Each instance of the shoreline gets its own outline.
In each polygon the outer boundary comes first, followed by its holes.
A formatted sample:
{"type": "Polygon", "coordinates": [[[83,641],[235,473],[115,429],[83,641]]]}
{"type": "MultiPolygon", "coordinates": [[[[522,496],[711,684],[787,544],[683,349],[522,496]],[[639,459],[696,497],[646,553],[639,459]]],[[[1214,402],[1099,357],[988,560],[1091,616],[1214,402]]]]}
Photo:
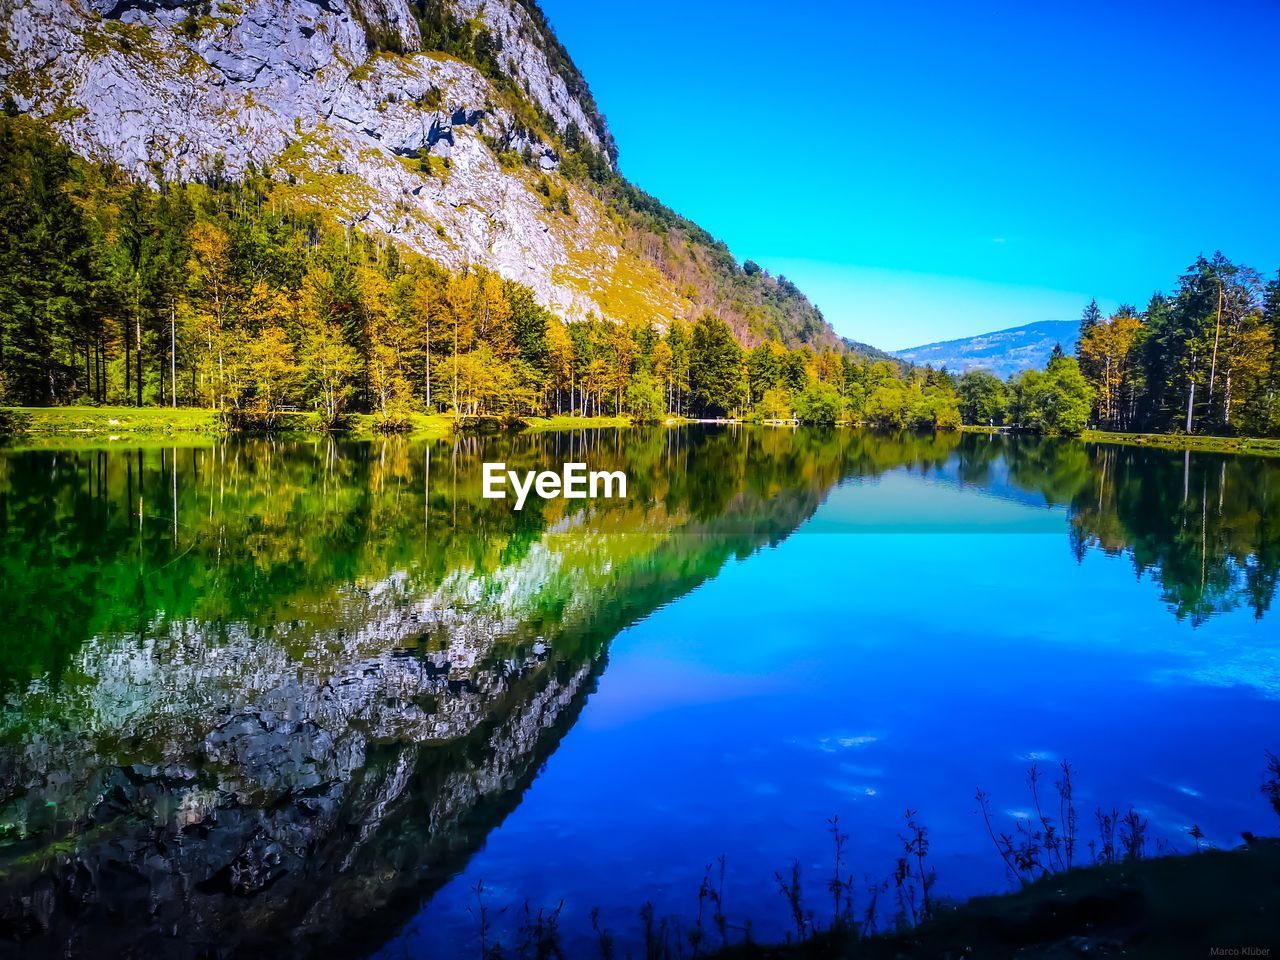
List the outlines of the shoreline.
{"type": "MultiPolygon", "coordinates": [[[[217,442],[237,434],[223,425],[216,409],[183,407],[67,406],[63,407],[7,407],[0,412],[12,412],[24,421],[23,429],[8,436],[0,435],[0,443],[10,448],[33,448],[82,443],[87,446],[117,443],[143,445],[181,440],[186,444],[194,442],[217,442]]],[[[626,417],[586,417],[553,416],[526,419],[525,431],[542,432],[574,429],[630,426],[632,421],[626,417]]],[[[455,419],[451,414],[427,414],[415,412],[409,415],[410,427],[393,435],[418,440],[445,439],[454,433],[455,419]]],[[[273,434],[276,438],[293,439],[325,436],[316,411],[279,413],[279,429],[273,434]]],[[[345,439],[369,439],[384,436],[375,429],[375,417],[370,414],[351,414],[346,429],[332,431],[333,436],[345,439]]]]}
{"type": "MultiPolygon", "coordinates": [[[[1062,439],[1075,439],[1088,443],[1130,446],[1184,452],[1223,453],[1262,456],[1280,456],[1280,438],[1228,437],[1208,435],[1123,433],[1089,429],[1077,435],[1062,435],[1062,439]]],[[[1007,427],[994,427],[978,425],[965,425],[960,428],[961,432],[983,435],[1004,435],[1015,436],[1023,433],[1007,427]]]]}
{"type": "Polygon", "coordinates": [[[1099,443],[1191,452],[1242,454],[1262,456],[1280,456],[1280,439],[1237,437],[1224,437],[1205,435],[1116,433],[1086,429],[1079,438],[1087,443],[1099,443]]]}
{"type": "Polygon", "coordinates": [[[800,942],[776,944],[733,943],[709,954],[719,960],[858,957],[864,960],[898,960],[968,956],[994,958],[1140,957],[1207,956],[1214,947],[1237,950],[1224,956],[1276,957],[1277,936],[1273,918],[1280,909],[1280,840],[1266,838],[1232,849],[1169,854],[1105,864],[1089,864],[1050,874],[1021,889],[939,904],[934,915],[919,926],[879,932],[862,938],[850,927],[823,930],[800,942]]]}
{"type": "MultiPolygon", "coordinates": [[[[230,435],[215,409],[186,407],[67,406],[34,408],[14,407],[2,408],[25,421],[24,429],[0,440],[8,446],[45,446],[83,440],[86,444],[155,442],[176,439],[217,441],[230,435]]],[[[1280,439],[1176,434],[1148,434],[1085,430],[1077,438],[1083,442],[1153,448],[1162,450],[1280,457],[1280,439]]],[[[525,418],[524,430],[534,432],[629,427],[634,423],[628,416],[581,416],[557,415],[525,418]]],[[[410,414],[410,428],[398,434],[410,439],[443,439],[453,434],[455,421],[451,414],[410,414]]],[[[322,434],[316,412],[281,412],[281,427],[276,436],[290,437],[322,434]]],[[[353,439],[368,439],[380,436],[372,414],[352,414],[347,429],[333,432],[336,436],[353,439]]],[[[659,422],[667,426],[687,423],[742,424],[752,421],[725,418],[710,420],[668,416],[659,422]]],[[[1008,428],[965,424],[960,432],[987,435],[1012,434],[1008,428]]],[[[764,420],[761,425],[797,427],[796,421],[764,420]]]]}

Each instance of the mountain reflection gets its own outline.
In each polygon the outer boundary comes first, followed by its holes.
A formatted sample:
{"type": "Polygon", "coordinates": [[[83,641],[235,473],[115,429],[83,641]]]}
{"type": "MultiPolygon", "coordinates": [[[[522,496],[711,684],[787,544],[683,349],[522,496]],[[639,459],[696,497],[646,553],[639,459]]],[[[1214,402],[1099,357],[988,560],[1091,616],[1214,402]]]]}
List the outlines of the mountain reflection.
{"type": "Polygon", "coordinates": [[[578,711],[615,632],[717,572],[726,559],[781,539],[814,511],[841,473],[839,438],[649,431],[461,441],[455,445],[248,444],[209,449],[15,454],[2,458],[6,702],[0,720],[0,820],[3,830],[0,924],[28,954],[85,950],[186,956],[218,948],[253,952],[287,942],[296,953],[356,952],[445,878],[512,806],[578,711]],[[480,499],[482,461],[501,459],[524,470],[579,459],[631,475],[626,501],[532,501],[518,514],[505,502],[480,499]]]}
{"type": "Polygon", "coordinates": [[[205,448],[0,453],[0,623],[0,936],[23,955],[203,955],[210,953],[358,954],[376,945],[459,867],[512,808],[578,715],[618,631],[717,574],[726,561],[782,540],[813,515],[836,483],[903,470],[1012,499],[1066,508],[1071,549],[1127,553],[1138,570],[1156,576],[1172,613],[1195,620],[1245,604],[1262,617],[1274,596],[1279,560],[1275,463],[1070,443],[955,435],[890,437],[851,432],[681,428],[471,438],[449,443],[244,443],[205,448]],[[522,511],[481,498],[481,463],[498,459],[517,469],[557,469],[568,460],[628,473],[626,500],[528,501],[522,511]]]}

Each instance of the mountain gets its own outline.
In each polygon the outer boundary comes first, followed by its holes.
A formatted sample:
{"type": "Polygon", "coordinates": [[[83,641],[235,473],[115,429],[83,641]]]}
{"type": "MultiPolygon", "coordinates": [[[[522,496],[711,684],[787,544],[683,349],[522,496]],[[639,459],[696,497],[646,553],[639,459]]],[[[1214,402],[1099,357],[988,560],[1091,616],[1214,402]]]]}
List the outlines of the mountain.
{"type": "Polygon", "coordinates": [[[915,364],[946,368],[957,373],[980,368],[988,370],[1003,378],[1026,369],[1044,366],[1056,344],[1069,352],[1074,349],[1078,337],[1079,321],[1043,321],[975,336],[930,344],[894,352],[895,357],[915,364]]]}
{"type": "Polygon", "coordinates": [[[846,349],[852,353],[857,354],[874,361],[887,361],[896,363],[897,359],[893,354],[871,345],[863,342],[844,337],[842,341],[846,349]]]}
{"type": "Polygon", "coordinates": [[[66,0],[5,0],[0,33],[0,84],[8,108],[41,120],[82,156],[113,162],[127,175],[157,187],[167,179],[218,181],[266,174],[278,185],[271,195],[292,209],[317,209],[366,234],[384,237],[453,269],[477,263],[530,287],[540,303],[569,321],[595,315],[618,321],[667,321],[715,311],[748,345],[771,336],[791,345],[838,346],[839,340],[816,308],[786,279],[735,261],[725,245],[619,176],[616,146],[588,86],[534,0],[66,0]]]}

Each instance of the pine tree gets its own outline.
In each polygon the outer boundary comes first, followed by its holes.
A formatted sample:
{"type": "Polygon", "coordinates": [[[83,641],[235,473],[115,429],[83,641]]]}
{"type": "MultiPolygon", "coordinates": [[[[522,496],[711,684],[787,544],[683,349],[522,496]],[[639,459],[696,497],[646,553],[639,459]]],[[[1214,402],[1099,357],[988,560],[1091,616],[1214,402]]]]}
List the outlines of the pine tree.
{"type": "Polygon", "coordinates": [[[87,218],[70,194],[75,181],[69,149],[32,131],[21,118],[0,118],[3,135],[0,145],[0,212],[3,216],[4,251],[0,281],[0,375],[6,395],[19,403],[44,404],[68,400],[84,385],[77,380],[82,368],[79,359],[88,340],[87,301],[93,273],[91,235],[87,218]]]}
{"type": "Polygon", "coordinates": [[[1102,319],[1102,314],[1095,298],[1091,300],[1082,313],[1079,330],[1079,335],[1082,337],[1091,331],[1102,319]]]}
{"type": "Polygon", "coordinates": [[[699,408],[705,414],[716,416],[724,415],[736,409],[744,400],[744,376],[741,348],[726,322],[709,314],[705,314],[694,324],[689,349],[689,375],[690,389],[699,408]]]}

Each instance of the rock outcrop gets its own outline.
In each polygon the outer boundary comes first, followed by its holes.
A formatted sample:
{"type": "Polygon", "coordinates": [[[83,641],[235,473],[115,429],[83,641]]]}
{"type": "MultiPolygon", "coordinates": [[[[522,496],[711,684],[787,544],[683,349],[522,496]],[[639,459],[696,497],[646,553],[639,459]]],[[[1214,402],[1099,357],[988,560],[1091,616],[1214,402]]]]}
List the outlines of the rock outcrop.
{"type": "MultiPolygon", "coordinates": [[[[573,214],[550,210],[537,190],[539,176],[560,166],[558,152],[517,118],[521,103],[537,111],[555,131],[576,130],[583,141],[608,156],[610,136],[593,108],[577,99],[547,57],[555,42],[517,0],[452,0],[439,6],[469,30],[483,30],[489,57],[509,80],[502,90],[475,66],[441,53],[423,51],[419,27],[405,0],[147,0],[4,0],[0,5],[0,85],[20,110],[45,119],[80,155],[113,160],[131,174],[148,181],[269,170],[291,202],[324,208],[347,224],[391,239],[451,267],[480,263],[531,287],[542,304],[571,320],[594,314],[618,318],[593,277],[608,276],[627,251],[598,201],[568,184],[573,214]]],[[[676,292],[655,282],[645,291],[654,320],[679,314],[687,306],[676,292]]]]}

